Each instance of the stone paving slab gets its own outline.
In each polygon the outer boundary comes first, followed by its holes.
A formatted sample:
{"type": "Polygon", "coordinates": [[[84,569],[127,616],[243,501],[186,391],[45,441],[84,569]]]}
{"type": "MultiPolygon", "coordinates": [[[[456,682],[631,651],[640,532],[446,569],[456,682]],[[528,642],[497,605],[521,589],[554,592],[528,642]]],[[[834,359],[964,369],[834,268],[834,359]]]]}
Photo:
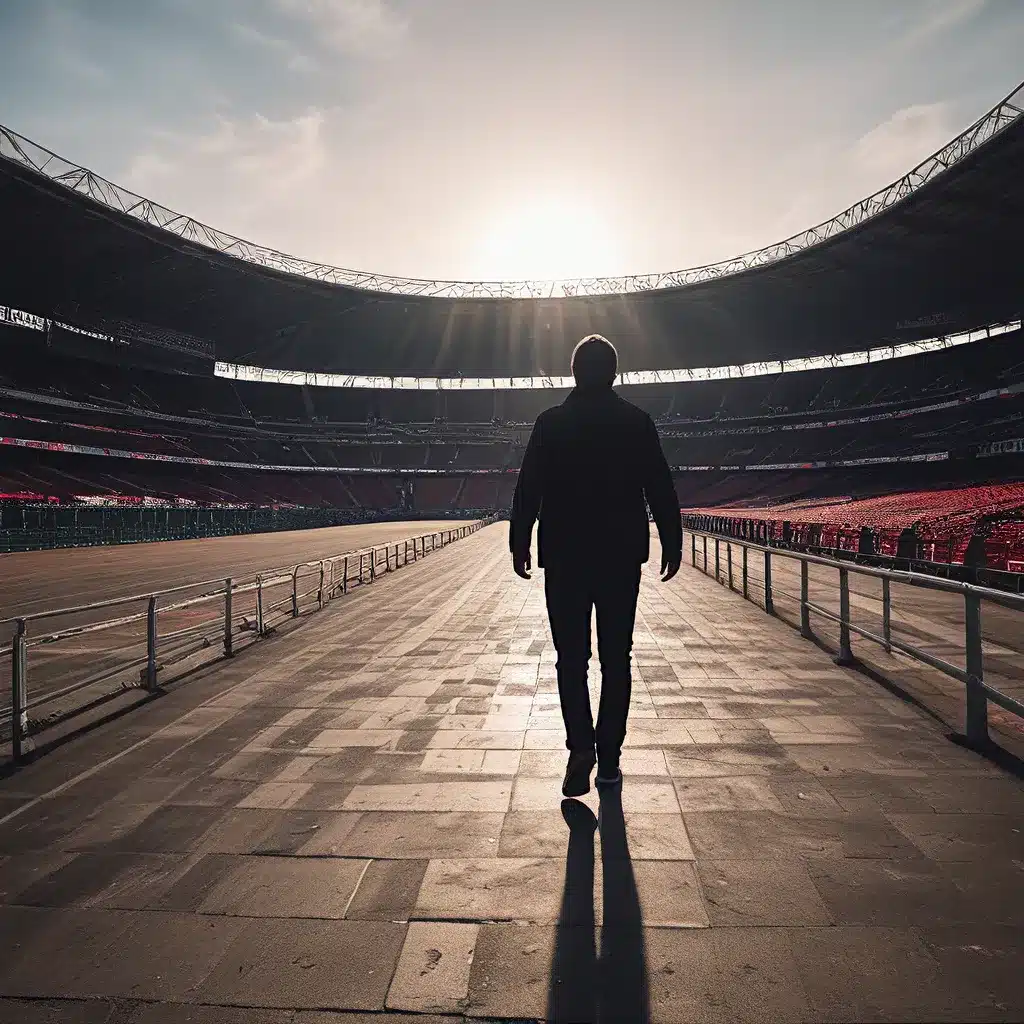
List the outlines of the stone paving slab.
{"type": "Polygon", "coordinates": [[[1021,780],[951,741],[931,719],[689,567],[665,587],[647,567],[637,615],[634,686],[621,792],[562,803],[559,788],[565,754],[541,574],[529,585],[509,574],[503,528],[495,526],[336,604],[287,636],[261,643],[165,697],[60,748],[0,784],[0,1022],[337,1024],[359,1021],[549,1020],[702,1021],[1021,1021],[1024,1017],[1024,792],[1021,780]]]}

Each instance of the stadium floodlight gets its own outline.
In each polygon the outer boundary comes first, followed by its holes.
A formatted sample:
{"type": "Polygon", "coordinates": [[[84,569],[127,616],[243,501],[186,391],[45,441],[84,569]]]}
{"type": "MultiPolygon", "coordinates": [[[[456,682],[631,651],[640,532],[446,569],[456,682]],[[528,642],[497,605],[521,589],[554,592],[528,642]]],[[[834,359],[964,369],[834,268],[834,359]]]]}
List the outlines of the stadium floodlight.
{"type": "Polygon", "coordinates": [[[146,224],[171,232],[184,240],[265,268],[321,282],[387,294],[460,299],[532,299],[627,294],[678,288],[711,281],[775,263],[828,240],[875,217],[900,202],[978,149],[1024,115],[1024,83],[949,143],[895,181],[828,220],[771,245],[719,262],[677,271],[613,277],[595,277],[557,280],[485,281],[451,281],[405,278],[341,268],[291,256],[218,230],[143,197],[57,155],[0,124],[0,157],[31,169],[70,190],[146,224]]]}

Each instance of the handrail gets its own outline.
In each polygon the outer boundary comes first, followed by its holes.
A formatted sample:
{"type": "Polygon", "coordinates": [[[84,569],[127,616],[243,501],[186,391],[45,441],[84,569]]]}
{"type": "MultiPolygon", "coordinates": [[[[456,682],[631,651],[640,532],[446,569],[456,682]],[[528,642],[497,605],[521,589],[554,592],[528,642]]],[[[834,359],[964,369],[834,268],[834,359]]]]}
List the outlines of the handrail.
{"type": "MultiPolygon", "coordinates": [[[[159,672],[172,653],[160,641],[188,639],[189,643],[212,646],[220,634],[225,658],[234,655],[234,635],[239,626],[233,611],[233,598],[239,594],[256,592],[255,630],[243,620],[241,628],[262,638],[272,631],[268,619],[275,612],[291,619],[300,617],[302,601],[315,595],[316,611],[339,594],[347,594],[351,584],[373,582],[381,572],[389,573],[497,521],[495,516],[468,524],[312,560],[246,574],[239,578],[230,576],[206,580],[59,609],[47,609],[0,620],[0,626],[14,624],[16,628],[8,649],[11,655],[11,703],[0,711],[0,723],[10,722],[13,759],[18,763],[23,759],[30,735],[47,727],[47,722],[29,722],[29,710],[141,666],[139,684],[122,683],[120,690],[140,687],[157,692],[159,672]],[[29,699],[27,684],[29,652],[34,646],[136,623],[146,619],[145,654],[29,699]],[[28,639],[29,623],[146,601],[146,610],[70,627],[42,637],[28,639]],[[158,615],[215,601],[223,602],[223,619],[212,619],[160,635],[158,615]],[[161,607],[160,598],[206,587],[214,590],[161,607]],[[291,587],[287,596],[267,604],[264,592],[283,586],[291,587]],[[195,635],[215,628],[211,637],[195,635]],[[358,574],[350,575],[350,565],[358,574]],[[363,566],[369,565],[368,577],[363,566]]],[[[125,651],[138,646],[135,642],[120,648],[125,651]]]]}
{"type": "Polygon", "coordinates": [[[808,553],[793,549],[759,544],[742,538],[684,527],[684,531],[697,536],[702,536],[745,547],[749,550],[796,558],[806,562],[849,571],[856,574],[870,576],[908,585],[963,594],[972,593],[981,598],[1000,602],[1024,610],[1024,596],[961,581],[950,580],[928,574],[861,565],[851,562],[808,553]]]}
{"type": "Polygon", "coordinates": [[[742,550],[742,597],[750,598],[749,551],[763,555],[764,574],[761,580],[765,611],[774,615],[774,594],[779,593],[798,601],[801,635],[811,638],[810,616],[812,612],[837,623],[839,627],[839,650],[836,663],[846,665],[855,661],[851,646],[850,633],[879,644],[888,652],[894,649],[965,684],[966,692],[965,731],[967,741],[978,748],[989,744],[988,701],[1024,718],[1024,703],[985,683],[981,612],[982,602],[987,600],[1016,611],[1024,611],[1024,596],[973,584],[917,573],[866,566],[788,548],[779,548],[728,535],[684,527],[684,533],[690,533],[691,565],[697,569],[697,537],[703,540],[702,572],[709,574],[708,541],[714,541],[714,577],[721,581],[721,545],[725,544],[728,569],[727,584],[733,590],[732,547],[736,546],[742,550]],[[962,669],[909,643],[891,637],[891,587],[893,583],[958,595],[963,598],[965,614],[964,637],[965,665],[962,669]],[[882,584],[882,635],[853,623],[850,611],[849,578],[850,573],[880,580],[882,584]],[[839,575],[839,614],[810,601],[809,594],[809,568],[811,564],[837,570],[839,575]],[[800,595],[789,595],[772,585],[772,556],[794,559],[800,563],[800,595]]]}

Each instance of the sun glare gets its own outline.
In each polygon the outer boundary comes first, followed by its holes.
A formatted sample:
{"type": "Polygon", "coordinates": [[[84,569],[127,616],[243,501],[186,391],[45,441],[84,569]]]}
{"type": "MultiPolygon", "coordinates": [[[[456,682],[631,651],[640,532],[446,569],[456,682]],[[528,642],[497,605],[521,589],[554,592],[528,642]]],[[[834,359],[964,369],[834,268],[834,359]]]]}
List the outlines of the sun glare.
{"type": "Polygon", "coordinates": [[[480,277],[487,279],[533,279],[566,278],[606,275],[614,272],[612,265],[615,247],[608,226],[591,210],[580,204],[561,201],[540,201],[509,211],[496,221],[484,241],[480,261],[480,277]]]}

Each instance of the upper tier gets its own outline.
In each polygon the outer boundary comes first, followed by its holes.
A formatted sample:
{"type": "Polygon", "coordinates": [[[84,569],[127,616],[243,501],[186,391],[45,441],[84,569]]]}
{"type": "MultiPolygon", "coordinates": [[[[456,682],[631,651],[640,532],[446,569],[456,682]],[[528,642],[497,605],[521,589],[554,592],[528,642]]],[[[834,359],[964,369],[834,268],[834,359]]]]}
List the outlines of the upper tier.
{"type": "Polygon", "coordinates": [[[827,222],[769,248],[708,267],[666,274],[572,282],[477,284],[401,280],[310,264],[225,235],[142,199],[0,128],[0,206],[9,243],[0,259],[0,302],[84,326],[130,321],[156,332],[169,330],[213,341],[218,359],[285,368],[375,374],[494,376],[563,373],[573,344],[584,334],[598,330],[618,343],[626,370],[739,363],[768,358],[793,358],[933,335],[1020,316],[1019,240],[1024,232],[1024,121],[1023,86],[958,138],[892,185],[827,222]]]}

